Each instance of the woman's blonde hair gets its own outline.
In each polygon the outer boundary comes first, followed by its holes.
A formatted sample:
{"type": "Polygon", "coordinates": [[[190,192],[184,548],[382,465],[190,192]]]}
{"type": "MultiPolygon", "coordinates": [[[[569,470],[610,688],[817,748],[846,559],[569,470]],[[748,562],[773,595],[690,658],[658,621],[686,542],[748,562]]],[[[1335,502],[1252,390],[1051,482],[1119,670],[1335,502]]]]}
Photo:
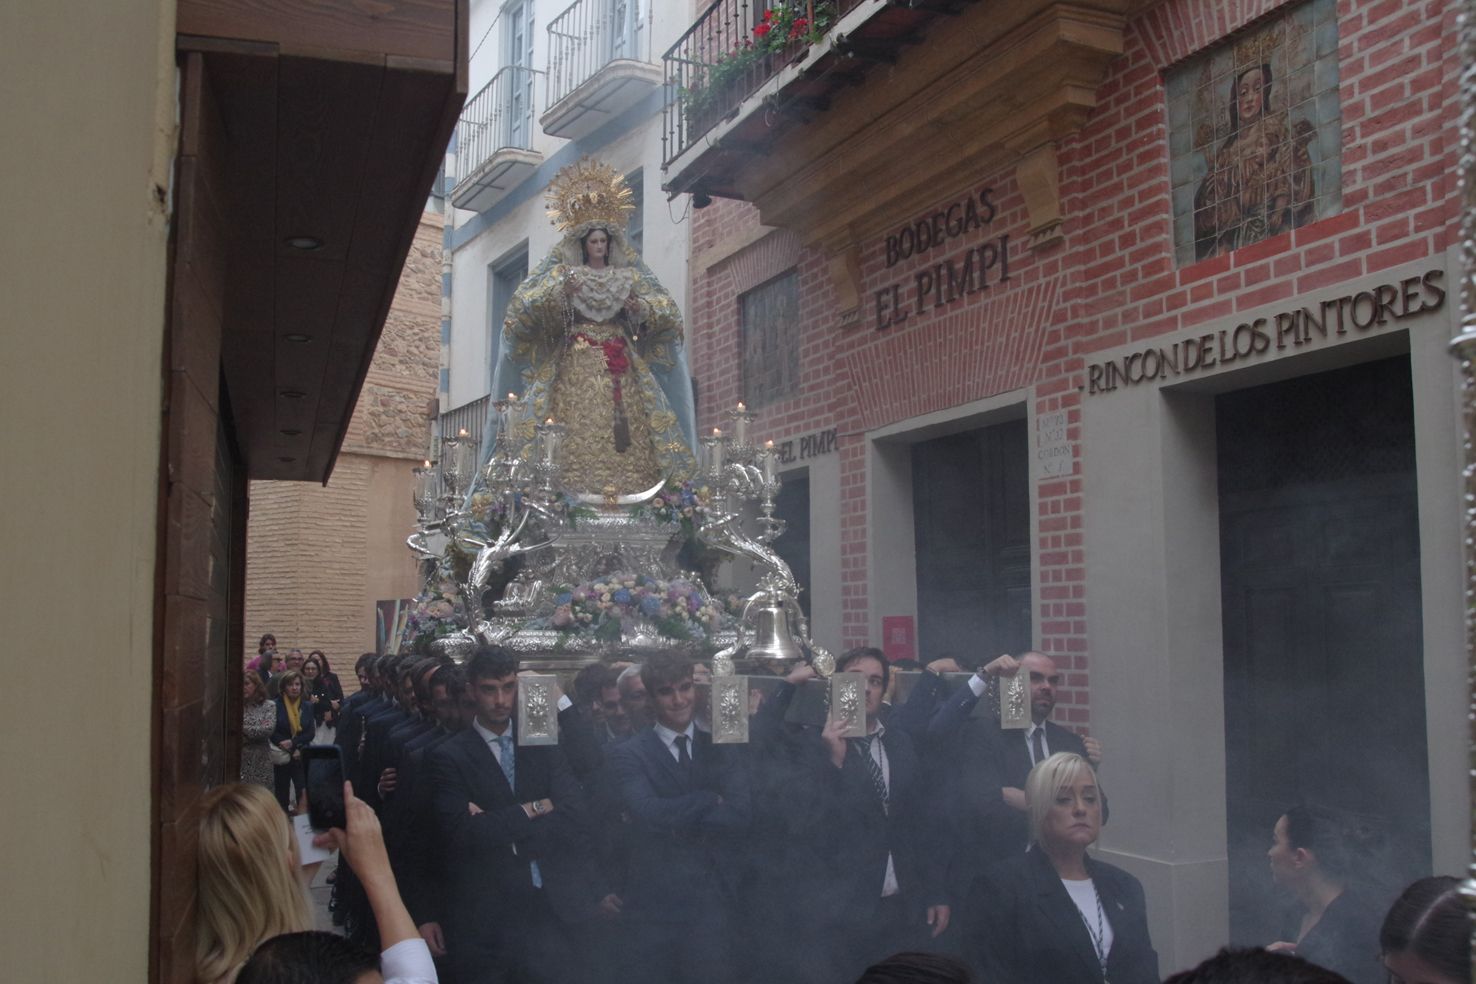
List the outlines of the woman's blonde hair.
{"type": "Polygon", "coordinates": [[[299,873],[299,857],[294,837],[281,807],[265,788],[254,784],[232,783],[211,790],[204,798],[199,830],[197,882],[196,956],[197,978],[205,983],[218,981],[232,973],[261,941],[280,934],[313,929],[313,919],[306,890],[299,873]]]}
{"type": "MultiPolygon", "coordinates": [[[[1094,771],[1086,759],[1074,753],[1060,752],[1051,755],[1033,767],[1026,781],[1025,793],[1028,806],[1031,835],[1033,840],[1039,841],[1044,827],[1046,817],[1056,797],[1062,790],[1070,787],[1084,772],[1096,779],[1094,771]]],[[[1097,782],[1100,803],[1102,792],[1099,780],[1097,782]]]]}

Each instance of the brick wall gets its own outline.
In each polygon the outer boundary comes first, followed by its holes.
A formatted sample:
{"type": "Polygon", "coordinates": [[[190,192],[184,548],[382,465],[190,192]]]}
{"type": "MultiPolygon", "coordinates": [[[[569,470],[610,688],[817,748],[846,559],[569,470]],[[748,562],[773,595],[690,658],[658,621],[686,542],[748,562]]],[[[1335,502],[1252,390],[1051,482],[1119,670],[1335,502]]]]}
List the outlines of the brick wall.
{"type": "Polygon", "coordinates": [[[373,603],[383,598],[411,596],[418,586],[414,563],[402,542],[415,522],[410,500],[411,471],[426,455],[436,392],[441,304],[442,216],[427,213],[422,219],[337,462],[327,486],[288,482],[251,482],[250,515],[247,544],[246,659],[254,657],[256,640],[267,631],[275,634],[281,648],[324,649],[340,678],[350,674],[354,657],[374,647],[373,603]],[[386,515],[400,535],[385,535],[386,515]]]}
{"type": "MultiPolygon", "coordinates": [[[[737,295],[792,265],[800,274],[804,393],[763,410],[755,431],[760,437],[839,428],[843,646],[871,643],[864,431],[1016,389],[1024,392],[1035,414],[1066,411],[1070,441],[1082,440],[1080,405],[1087,356],[1102,350],[1187,329],[1233,313],[1442,253],[1453,240],[1459,215],[1454,175],[1457,135],[1455,5],[1437,0],[1338,3],[1343,212],[1223,256],[1177,268],[1174,259],[1167,120],[1162,71],[1284,5],[1266,0],[1169,0],[1128,24],[1125,49],[1098,91],[1099,105],[1084,129],[1059,145],[1064,240],[1036,252],[1027,248],[1028,219],[1010,171],[977,175],[957,191],[895,215],[897,227],[988,186],[998,214],[972,242],[1008,234],[1009,280],[877,331],[874,292],[912,279],[943,256],[956,256],[966,240],[888,267],[882,240],[862,244],[863,306],[859,324],[840,324],[824,258],[787,232],[772,235],[711,264],[699,261],[752,234],[757,213],[744,203],[721,201],[693,213],[692,366],[701,386],[700,429],[720,424],[719,413],[738,400],[737,295]]],[[[1079,469],[1073,475],[1036,482],[1038,565],[1036,587],[1043,649],[1065,656],[1071,686],[1063,696],[1066,719],[1085,725],[1089,666],[1081,507],[1092,480],[1079,469]]]]}

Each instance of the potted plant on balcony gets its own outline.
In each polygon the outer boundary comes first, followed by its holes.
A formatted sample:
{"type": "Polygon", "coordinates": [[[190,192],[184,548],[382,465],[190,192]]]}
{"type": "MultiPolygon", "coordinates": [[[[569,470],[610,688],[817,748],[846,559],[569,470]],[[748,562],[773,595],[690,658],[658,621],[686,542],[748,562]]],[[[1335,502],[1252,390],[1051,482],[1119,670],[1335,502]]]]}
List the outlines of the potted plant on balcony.
{"type": "Polygon", "coordinates": [[[779,56],[788,55],[786,62],[802,55],[809,46],[819,42],[835,21],[835,8],[831,1],[816,3],[811,0],[779,0],[779,2],[765,10],[761,22],[753,28],[755,46],[779,56]]]}
{"type": "Polygon", "coordinates": [[[707,131],[746,95],[754,72],[765,74],[757,65],[768,57],[768,49],[760,47],[750,40],[736,41],[733,49],[719,56],[713,63],[698,67],[690,77],[688,84],[678,89],[689,141],[707,131]]]}

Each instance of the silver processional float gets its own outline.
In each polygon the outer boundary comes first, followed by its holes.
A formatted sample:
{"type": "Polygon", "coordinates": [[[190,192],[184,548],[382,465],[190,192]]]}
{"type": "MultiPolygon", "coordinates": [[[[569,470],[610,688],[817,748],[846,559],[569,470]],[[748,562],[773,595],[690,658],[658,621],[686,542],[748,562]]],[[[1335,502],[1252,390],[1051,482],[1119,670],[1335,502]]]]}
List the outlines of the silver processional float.
{"type": "MultiPolygon", "coordinates": [[[[694,442],[691,393],[678,307],[623,237],[633,197],[618,171],[587,158],[560,171],[548,191],[549,214],[564,236],[514,293],[504,327],[494,389],[483,448],[465,432],[442,438],[439,465],[416,469],[413,496],[419,523],[406,542],[420,564],[422,586],[400,641],[400,651],[415,650],[464,662],[480,643],[514,652],[525,675],[520,688],[520,742],[545,743],[557,737],[550,676],[601,661],[641,661],[659,653],[674,654],[711,669],[711,723],[715,741],[746,741],[748,695],[743,673],[781,674],[806,661],[823,677],[832,677],[835,658],[813,642],[797,600],[802,588],[773,545],[786,526],[773,512],[780,487],[775,448],[750,440],[755,414],[740,403],[726,414],[726,426],[694,442]],[[741,595],[712,589],[722,559],[748,563],[756,576],[755,587],[741,595]]],[[[860,691],[841,698],[852,706],[860,691]]]]}

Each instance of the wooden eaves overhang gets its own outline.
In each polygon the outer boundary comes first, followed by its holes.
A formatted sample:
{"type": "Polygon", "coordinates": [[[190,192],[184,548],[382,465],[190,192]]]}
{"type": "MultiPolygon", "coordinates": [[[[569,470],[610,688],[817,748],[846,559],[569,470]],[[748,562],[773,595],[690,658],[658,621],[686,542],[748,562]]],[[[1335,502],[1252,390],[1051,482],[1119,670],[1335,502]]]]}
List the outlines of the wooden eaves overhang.
{"type": "Polygon", "coordinates": [[[1108,64],[1122,53],[1126,19],[1147,5],[1143,0],[1096,0],[1084,4],[1028,0],[864,0],[801,59],[779,71],[701,139],[667,164],[664,188],[669,192],[737,198],[757,205],[763,225],[788,229],[827,253],[842,312],[859,308],[859,246],[909,219],[916,208],[972,186],[984,176],[1013,165],[1029,213],[1031,246],[1040,247],[1059,240],[1061,222],[1056,151],[1058,142],[1081,127],[1091,112],[1108,64]]]}
{"type": "Polygon", "coordinates": [[[179,0],[176,42],[184,72],[183,112],[202,114],[187,126],[181,161],[222,173],[227,192],[181,221],[214,221],[223,235],[188,239],[224,243],[225,258],[178,256],[179,267],[224,268],[219,360],[238,445],[249,479],[329,480],[409,250],[467,92],[467,0],[384,0],[368,5],[347,0],[179,0]]]}

